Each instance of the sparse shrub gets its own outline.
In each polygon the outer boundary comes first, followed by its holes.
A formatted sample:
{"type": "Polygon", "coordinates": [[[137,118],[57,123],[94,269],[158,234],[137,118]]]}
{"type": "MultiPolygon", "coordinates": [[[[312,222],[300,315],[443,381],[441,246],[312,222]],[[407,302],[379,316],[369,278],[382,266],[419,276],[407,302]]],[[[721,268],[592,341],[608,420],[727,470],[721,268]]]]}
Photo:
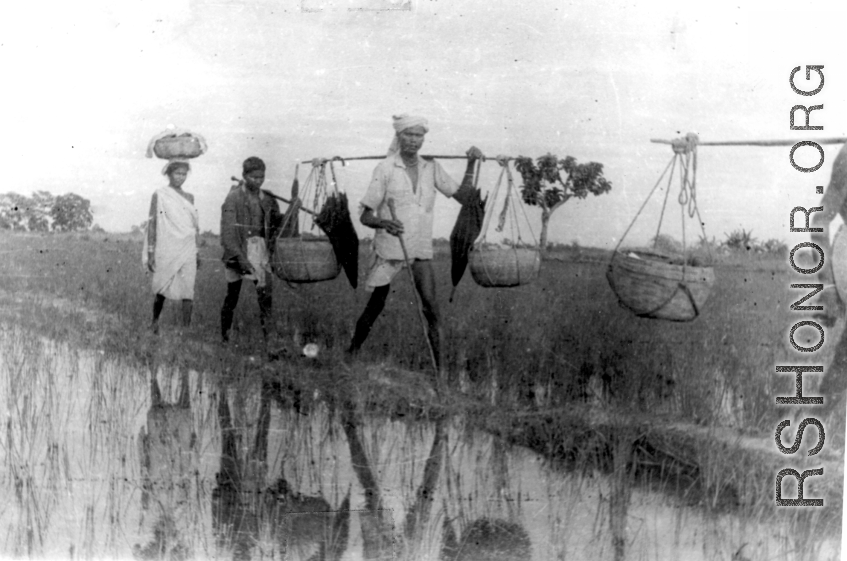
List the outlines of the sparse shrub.
{"type": "Polygon", "coordinates": [[[652,239],[653,248],[661,252],[670,253],[683,253],[683,248],[682,243],[678,241],[668,234],[658,234],[652,239]]]}
{"type": "Polygon", "coordinates": [[[781,240],[772,238],[761,244],[762,251],[769,254],[776,255],[782,257],[788,255],[788,245],[781,240]]]}
{"type": "Polygon", "coordinates": [[[726,240],[722,242],[722,245],[728,248],[732,251],[752,251],[756,246],[756,239],[752,235],[752,230],[748,231],[744,228],[735,230],[728,234],[725,234],[726,240]]]}
{"type": "Polygon", "coordinates": [[[714,236],[710,239],[706,236],[701,234],[698,240],[697,247],[703,249],[710,251],[714,251],[718,249],[720,245],[714,236]]]}

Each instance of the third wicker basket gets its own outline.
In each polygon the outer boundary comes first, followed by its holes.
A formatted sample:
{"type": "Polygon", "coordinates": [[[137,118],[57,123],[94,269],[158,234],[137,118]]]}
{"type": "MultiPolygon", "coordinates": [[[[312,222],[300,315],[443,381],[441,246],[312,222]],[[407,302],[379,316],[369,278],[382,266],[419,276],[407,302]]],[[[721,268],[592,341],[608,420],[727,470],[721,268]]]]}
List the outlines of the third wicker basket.
{"type": "Polygon", "coordinates": [[[708,297],[715,278],[713,268],[671,263],[663,256],[649,252],[628,253],[616,253],[609,265],[607,272],[607,278],[621,305],[641,317],[679,321],[689,321],[695,319],[699,314],[708,297]]]}

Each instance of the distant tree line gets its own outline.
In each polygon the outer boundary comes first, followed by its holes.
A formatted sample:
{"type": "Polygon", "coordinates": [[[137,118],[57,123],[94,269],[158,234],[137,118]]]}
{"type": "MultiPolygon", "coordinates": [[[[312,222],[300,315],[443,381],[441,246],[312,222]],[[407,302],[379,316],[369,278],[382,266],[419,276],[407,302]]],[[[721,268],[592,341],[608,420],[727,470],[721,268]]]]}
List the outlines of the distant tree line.
{"type": "Polygon", "coordinates": [[[30,198],[13,192],[0,194],[0,228],[15,231],[46,232],[63,232],[87,230],[91,228],[93,220],[90,200],[73,193],[57,196],[45,191],[35,191],[30,198]]]}

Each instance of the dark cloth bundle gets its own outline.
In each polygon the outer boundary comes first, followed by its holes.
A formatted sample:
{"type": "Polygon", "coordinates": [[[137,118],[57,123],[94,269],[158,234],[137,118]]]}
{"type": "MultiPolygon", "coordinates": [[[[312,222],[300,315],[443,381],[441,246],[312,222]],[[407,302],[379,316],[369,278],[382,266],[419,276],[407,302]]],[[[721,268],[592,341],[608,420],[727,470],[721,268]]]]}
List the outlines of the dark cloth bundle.
{"type": "Polygon", "coordinates": [[[468,263],[469,253],[482,228],[485,211],[486,199],[481,198],[481,191],[477,188],[464,186],[453,196],[463,205],[450,236],[451,259],[452,263],[451,272],[453,287],[450,298],[452,303],[456,288],[464,273],[468,263]]]}
{"type": "Polygon", "coordinates": [[[315,222],[328,236],[337,259],[344,269],[352,288],[357,288],[358,272],[359,240],[350,216],[347,197],[345,193],[339,193],[328,196],[320,212],[315,218],[315,222]]]}

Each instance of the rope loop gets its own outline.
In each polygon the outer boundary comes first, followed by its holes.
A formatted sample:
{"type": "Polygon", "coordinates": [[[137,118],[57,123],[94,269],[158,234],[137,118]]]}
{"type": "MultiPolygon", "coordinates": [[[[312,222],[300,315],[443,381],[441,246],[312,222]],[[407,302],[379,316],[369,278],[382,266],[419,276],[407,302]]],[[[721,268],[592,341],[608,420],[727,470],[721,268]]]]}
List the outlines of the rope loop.
{"type": "MultiPolygon", "coordinates": [[[[701,218],[696,196],[697,156],[698,135],[694,133],[687,133],[685,137],[674,139],[671,143],[673,151],[673,156],[617,244],[611,261],[613,261],[623,241],[644,209],[665,175],[670,171],[667,182],[667,190],[659,218],[658,225],[654,239],[654,247],[659,238],[666,208],[667,198],[671,189],[677,165],[679,163],[679,191],[677,199],[680,206],[682,218],[682,234],[683,254],[686,250],[686,240],[685,215],[698,221],[702,235],[706,239],[704,224],[701,218]]],[[[709,253],[711,257],[711,247],[709,253]]]]}
{"type": "Polygon", "coordinates": [[[489,194],[486,200],[486,207],[484,213],[483,223],[480,234],[474,244],[480,243],[485,241],[487,237],[487,232],[491,217],[502,182],[504,176],[506,172],[506,167],[503,167],[493,190],[489,194]]]}
{"type": "MultiPolygon", "coordinates": [[[[298,187],[298,192],[295,200],[301,201],[305,200],[309,197],[311,190],[316,184],[318,180],[316,177],[316,171],[319,167],[313,167],[307,176],[302,187],[298,187]]],[[[280,235],[293,218],[293,215],[287,214],[279,230],[280,235]]],[[[295,166],[295,176],[299,178],[299,168],[300,162],[297,162],[295,166]]],[[[312,224],[312,229],[314,228],[314,224],[312,224]]],[[[300,225],[302,230],[302,222],[300,225]]],[[[292,199],[292,204],[295,202],[292,199]]]]}
{"type": "Polygon", "coordinates": [[[502,155],[496,158],[497,163],[502,166],[503,173],[505,172],[507,179],[507,186],[504,204],[498,219],[498,224],[495,231],[499,233],[503,231],[505,227],[505,223],[508,216],[510,198],[511,198],[514,187],[514,180],[507,160],[503,159],[502,155]]]}
{"type": "MultiPolygon", "coordinates": [[[[317,212],[318,212],[322,205],[321,203],[326,199],[327,193],[327,188],[328,184],[326,170],[328,160],[321,160],[320,164],[317,168],[317,176],[314,182],[314,196],[312,208],[317,212]]],[[[310,230],[314,231],[316,225],[313,218],[311,222],[310,230]]],[[[305,199],[304,195],[301,199],[305,199]]]]}
{"type": "Polygon", "coordinates": [[[699,136],[695,133],[689,133],[684,137],[678,138],[671,141],[671,144],[674,154],[688,154],[694,152],[699,142],[699,136]]]}
{"type": "MultiPolygon", "coordinates": [[[[498,156],[494,158],[486,158],[497,162],[502,167],[494,188],[489,193],[485,200],[485,206],[483,222],[480,232],[473,244],[475,247],[486,241],[490,223],[494,215],[494,210],[497,203],[497,198],[505,176],[507,192],[502,210],[499,215],[496,231],[501,232],[505,229],[506,221],[509,221],[512,234],[516,241],[511,245],[515,251],[522,241],[518,212],[518,208],[529,227],[529,231],[535,246],[537,243],[530,222],[520,198],[515,202],[510,203],[509,199],[517,194],[518,190],[509,163],[513,158],[506,156],[498,156]]],[[[480,174],[480,167],[478,163],[475,181],[475,187],[480,174]]]]}
{"type": "MultiPolygon", "coordinates": [[[[333,163],[338,157],[332,159],[329,164],[332,180],[332,185],[334,193],[337,195],[339,194],[338,185],[333,163]]],[[[344,161],[339,158],[342,162],[342,166],[344,166],[344,161]]]]}

